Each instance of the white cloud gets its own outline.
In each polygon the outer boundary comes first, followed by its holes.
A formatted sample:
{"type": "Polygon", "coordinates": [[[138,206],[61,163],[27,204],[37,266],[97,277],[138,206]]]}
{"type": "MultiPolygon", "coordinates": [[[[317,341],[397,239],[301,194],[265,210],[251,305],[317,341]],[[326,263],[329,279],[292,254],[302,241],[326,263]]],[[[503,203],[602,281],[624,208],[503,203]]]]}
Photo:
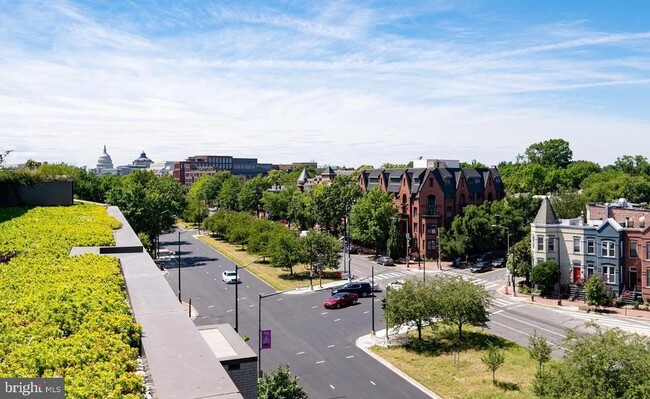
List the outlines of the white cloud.
{"type": "Polygon", "coordinates": [[[632,154],[640,151],[628,140],[611,140],[615,134],[640,135],[647,133],[650,122],[642,115],[635,120],[614,114],[571,107],[573,102],[592,101],[579,95],[577,89],[613,87],[647,87],[650,83],[650,58],[645,50],[650,33],[605,33],[588,31],[585,22],[549,28],[547,38],[538,35],[545,30],[537,26],[507,42],[454,40],[453,35],[430,38],[405,37],[382,29],[387,25],[408,19],[410,10],[375,10],[345,3],[317,4],[301,15],[268,8],[259,10],[206,7],[199,16],[187,9],[167,10],[160,22],[173,28],[161,35],[151,35],[153,15],[145,27],[95,15],[73,3],[54,3],[52,15],[27,8],[19,15],[27,25],[33,15],[39,24],[29,36],[11,36],[9,30],[0,30],[9,45],[0,60],[0,149],[14,149],[9,162],[20,162],[29,158],[93,166],[105,143],[116,164],[131,162],[143,149],[154,161],[183,159],[190,155],[212,153],[257,158],[262,162],[286,162],[308,160],[352,166],[366,163],[405,162],[420,156],[479,160],[490,164],[513,159],[531,143],[560,136],[571,142],[575,157],[606,163],[625,153],[632,154]],[[601,50],[603,46],[625,49],[622,55],[596,56],[589,51],[601,50]],[[38,26],[51,30],[53,37],[46,41],[38,26]]]}

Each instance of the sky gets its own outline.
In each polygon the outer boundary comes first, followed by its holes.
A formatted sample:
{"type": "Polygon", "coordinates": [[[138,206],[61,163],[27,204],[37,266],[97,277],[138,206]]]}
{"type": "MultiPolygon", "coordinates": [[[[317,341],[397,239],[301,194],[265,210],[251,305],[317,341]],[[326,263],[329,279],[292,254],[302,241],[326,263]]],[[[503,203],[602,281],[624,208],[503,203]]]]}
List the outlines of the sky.
{"type": "Polygon", "coordinates": [[[620,155],[649,155],[643,143],[650,137],[650,1],[478,1],[191,1],[187,0],[43,1],[0,0],[0,151],[13,150],[6,162],[19,164],[29,159],[94,167],[105,144],[116,166],[132,162],[143,150],[155,162],[181,160],[194,155],[226,155],[257,158],[264,163],[312,162],[350,167],[408,162],[419,157],[481,162],[491,165],[514,160],[532,143],[560,137],[569,142],[575,158],[611,165],[620,155]]]}

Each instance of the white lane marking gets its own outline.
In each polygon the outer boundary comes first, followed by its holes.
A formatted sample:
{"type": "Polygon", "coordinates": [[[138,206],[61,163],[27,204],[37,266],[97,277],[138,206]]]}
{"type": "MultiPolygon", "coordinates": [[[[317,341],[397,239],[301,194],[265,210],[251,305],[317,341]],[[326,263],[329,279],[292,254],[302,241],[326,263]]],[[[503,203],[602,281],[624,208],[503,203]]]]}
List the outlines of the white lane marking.
{"type": "Polygon", "coordinates": [[[244,300],[248,298],[246,297],[242,297],[244,298],[240,298],[240,300],[244,300]]]}
{"type": "Polygon", "coordinates": [[[382,299],[379,298],[377,299],[375,299],[374,302],[378,302],[382,299]]]}
{"type": "Polygon", "coordinates": [[[234,310],[230,309],[225,312],[234,312],[232,311],[234,310]]]}
{"type": "Polygon", "coordinates": [[[212,308],[216,305],[211,305],[209,306],[208,307],[208,308],[212,308]]]}
{"type": "Polygon", "coordinates": [[[325,362],[324,360],[320,361],[317,361],[316,364],[321,364],[325,362]]]}
{"type": "Polygon", "coordinates": [[[354,355],[349,355],[351,356],[346,356],[346,359],[354,358],[354,355]]]}
{"type": "Polygon", "coordinates": [[[563,338],[567,337],[565,335],[542,327],[531,323],[526,322],[517,318],[509,316],[503,313],[502,317],[505,317],[516,321],[523,324],[528,325],[539,330],[545,331],[554,334],[563,338]]]}
{"type": "Polygon", "coordinates": [[[312,310],[313,309],[317,308],[317,306],[312,306],[312,310]]]}
{"type": "Polygon", "coordinates": [[[371,380],[370,383],[375,386],[376,386],[375,382],[371,380]]]}
{"type": "Polygon", "coordinates": [[[278,298],[277,301],[281,301],[284,299],[282,298],[278,298]]]}
{"type": "Polygon", "coordinates": [[[299,352],[297,352],[296,355],[300,355],[306,353],[303,351],[299,352]]]}
{"type": "Polygon", "coordinates": [[[501,313],[502,311],[503,313],[503,309],[501,310],[499,310],[491,313],[492,315],[501,313]]]}
{"type": "Polygon", "coordinates": [[[335,390],[335,387],[334,386],[330,384],[331,389],[335,390]]]}
{"type": "Polygon", "coordinates": [[[333,320],[336,322],[342,320],[339,318],[337,319],[333,320]]]}
{"type": "Polygon", "coordinates": [[[510,310],[518,308],[524,306],[523,304],[519,304],[521,305],[514,306],[510,308],[510,310]]]}
{"type": "Polygon", "coordinates": [[[336,346],[334,345],[331,345],[327,346],[327,348],[331,348],[336,346]]]}
{"type": "Polygon", "coordinates": [[[245,287],[250,288],[248,285],[245,287]]]}
{"type": "MultiPolygon", "coordinates": [[[[531,338],[531,334],[526,333],[522,331],[518,330],[514,328],[501,323],[496,322],[491,320],[490,322],[496,324],[500,326],[514,331],[527,336],[531,338]]],[[[549,340],[548,342],[549,344],[557,347],[567,351],[572,352],[572,351],[568,349],[549,340]]]]}
{"type": "Polygon", "coordinates": [[[364,311],[364,314],[366,314],[370,313],[370,311],[364,311]]]}
{"type": "Polygon", "coordinates": [[[248,306],[250,307],[248,308],[256,306],[253,304],[248,306]]]}

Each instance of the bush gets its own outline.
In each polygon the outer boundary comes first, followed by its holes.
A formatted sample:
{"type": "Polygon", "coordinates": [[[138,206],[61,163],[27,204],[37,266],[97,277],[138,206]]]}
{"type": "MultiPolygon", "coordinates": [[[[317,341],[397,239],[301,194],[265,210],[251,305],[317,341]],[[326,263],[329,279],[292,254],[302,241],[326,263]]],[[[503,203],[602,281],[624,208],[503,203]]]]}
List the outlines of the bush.
{"type": "Polygon", "coordinates": [[[558,281],[560,274],[559,267],[555,261],[551,260],[540,263],[532,269],[531,276],[531,280],[535,285],[540,287],[542,293],[548,293],[554,286],[558,281]]]}

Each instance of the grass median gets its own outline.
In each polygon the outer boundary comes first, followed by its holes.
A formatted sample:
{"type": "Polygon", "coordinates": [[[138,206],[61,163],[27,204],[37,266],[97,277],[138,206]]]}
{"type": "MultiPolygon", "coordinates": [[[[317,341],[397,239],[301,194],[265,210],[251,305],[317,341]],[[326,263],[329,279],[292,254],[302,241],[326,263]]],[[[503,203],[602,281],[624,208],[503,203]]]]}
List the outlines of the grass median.
{"type": "Polygon", "coordinates": [[[404,347],[388,348],[372,347],[372,351],[379,355],[420,383],[443,398],[448,399],[493,399],[536,398],[531,387],[537,368],[537,363],[530,358],[528,349],[512,342],[490,334],[486,331],[476,328],[463,328],[463,343],[457,344],[455,339],[457,332],[453,327],[437,326],[423,330],[423,340],[421,344],[417,344],[417,331],[410,332],[410,344],[404,347]],[[497,385],[493,385],[491,373],[480,359],[490,345],[494,345],[501,350],[505,358],[505,362],[496,372],[497,385]]]}
{"type": "MultiPolygon", "coordinates": [[[[306,265],[301,264],[294,266],[294,273],[291,275],[288,269],[270,266],[269,258],[259,260],[259,256],[250,254],[244,250],[238,245],[234,245],[220,239],[207,236],[200,236],[199,239],[227,257],[234,262],[241,266],[248,265],[245,269],[270,285],[275,289],[279,291],[291,290],[297,288],[308,287],[310,283],[309,272],[306,265]]],[[[342,281],[337,276],[335,271],[324,271],[322,274],[322,284],[329,283],[335,281],[342,281]]],[[[319,280],[318,275],[314,275],[313,280],[313,284],[315,288],[319,286],[319,280]]]]}

